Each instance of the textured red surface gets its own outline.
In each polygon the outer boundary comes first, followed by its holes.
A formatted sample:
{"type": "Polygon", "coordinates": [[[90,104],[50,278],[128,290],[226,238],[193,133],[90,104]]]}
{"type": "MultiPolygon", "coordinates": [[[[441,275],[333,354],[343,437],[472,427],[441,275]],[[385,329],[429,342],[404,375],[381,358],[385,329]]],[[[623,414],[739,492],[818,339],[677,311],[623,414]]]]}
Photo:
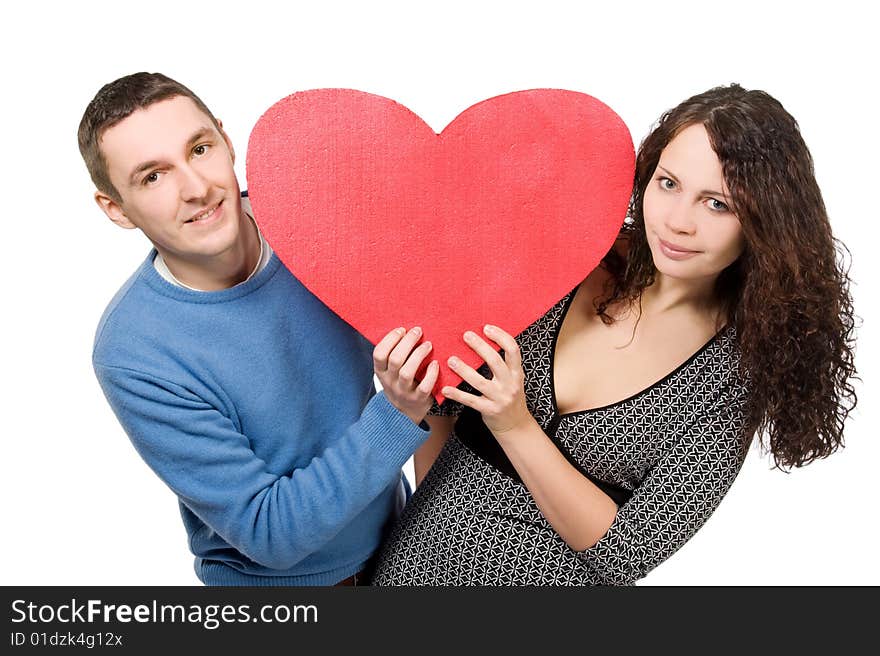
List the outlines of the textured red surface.
{"type": "Polygon", "coordinates": [[[441,365],[440,387],[461,382],[446,366],[446,358],[454,353],[476,368],[482,361],[462,342],[462,333],[493,322],[515,336],[573,288],[596,266],[610,247],[625,216],[632,185],[634,158],[632,139],[623,121],[606,105],[583,93],[549,89],[521,91],[485,100],[465,110],[438,135],[412,111],[387,98],[348,89],[321,89],[296,93],[276,103],[259,120],[250,137],[247,159],[248,192],[260,228],[287,268],[334,311],[374,343],[396,326],[421,326],[441,365]]]}

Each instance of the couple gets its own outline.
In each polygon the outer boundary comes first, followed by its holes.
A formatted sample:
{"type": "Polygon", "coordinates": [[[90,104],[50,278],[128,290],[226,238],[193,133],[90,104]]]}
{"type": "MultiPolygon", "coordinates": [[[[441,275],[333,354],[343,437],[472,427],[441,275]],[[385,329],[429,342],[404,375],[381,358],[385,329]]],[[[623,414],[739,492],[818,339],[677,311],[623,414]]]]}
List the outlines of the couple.
{"type": "Polygon", "coordinates": [[[807,150],[794,120],[772,96],[733,85],[709,90],[665,113],[639,149],[630,213],[615,245],[592,274],[515,339],[495,325],[464,334],[465,342],[487,363],[476,372],[453,357],[449,364],[466,383],[441,390],[450,401],[431,407],[438,366],[430,361],[430,344],[418,328],[392,330],[375,348],[322,304],[283,267],[261,235],[233,172],[234,151],[221,123],[188,88],[160,74],[137,73],[105,85],[88,106],[79,127],[79,147],[96,188],[95,201],[115,224],[143,231],[155,248],[107,307],[97,330],[92,361],[103,391],[140,455],[177,495],[199,578],[207,585],[474,584],[631,584],[671,555],[703,525],[737,476],[753,434],[765,435],[777,465],[798,467],[830,454],[842,443],[843,421],[855,403],[851,299],[807,150]],[[418,487],[412,497],[401,467],[414,454],[418,487]],[[374,371],[384,391],[373,391],[374,371]]]}

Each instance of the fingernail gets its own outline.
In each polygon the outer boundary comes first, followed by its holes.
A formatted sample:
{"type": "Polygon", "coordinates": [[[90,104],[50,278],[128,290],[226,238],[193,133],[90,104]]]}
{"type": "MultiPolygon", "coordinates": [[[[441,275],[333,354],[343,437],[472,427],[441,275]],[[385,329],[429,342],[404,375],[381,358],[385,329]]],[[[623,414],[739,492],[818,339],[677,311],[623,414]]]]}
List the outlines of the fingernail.
{"type": "Polygon", "coordinates": [[[446,386],[445,386],[441,389],[441,393],[445,396],[448,396],[449,394],[453,389],[453,388],[446,386]]]}
{"type": "Polygon", "coordinates": [[[412,329],[412,333],[417,336],[421,335],[422,331],[423,330],[419,327],[417,326],[412,329]]]}
{"type": "Polygon", "coordinates": [[[484,327],[484,331],[487,332],[492,332],[496,329],[495,328],[493,325],[487,324],[484,327]]]}
{"type": "Polygon", "coordinates": [[[429,341],[427,341],[423,343],[423,346],[427,349],[425,350],[430,350],[432,347],[432,343],[429,341]]]}
{"type": "Polygon", "coordinates": [[[405,329],[404,327],[400,327],[395,330],[395,333],[400,334],[401,334],[405,333],[405,329]]]}
{"type": "Polygon", "coordinates": [[[475,336],[475,334],[471,331],[466,331],[463,336],[466,341],[468,341],[472,340],[475,336]]]}
{"type": "Polygon", "coordinates": [[[453,367],[457,366],[459,361],[457,357],[453,356],[448,359],[448,364],[452,367],[453,367]]]}

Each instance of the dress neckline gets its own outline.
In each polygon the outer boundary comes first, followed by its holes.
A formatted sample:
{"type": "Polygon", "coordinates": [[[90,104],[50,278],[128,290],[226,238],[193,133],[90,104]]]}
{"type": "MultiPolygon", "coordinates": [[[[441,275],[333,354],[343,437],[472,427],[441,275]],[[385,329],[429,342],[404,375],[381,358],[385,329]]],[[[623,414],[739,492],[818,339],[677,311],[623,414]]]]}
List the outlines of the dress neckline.
{"type": "Polygon", "coordinates": [[[562,326],[580,286],[579,283],[562,301],[564,305],[553,329],[553,336],[551,346],[549,368],[549,390],[552,416],[558,420],[567,417],[585,415],[610,409],[632,401],[646,394],[664,383],[678,374],[715,343],[725,333],[730,329],[731,324],[726,324],[720,329],[703,345],[671,371],[658,380],[639,391],[623,399],[605,405],[560,413],[557,403],[555,380],[556,347],[562,326]]]}

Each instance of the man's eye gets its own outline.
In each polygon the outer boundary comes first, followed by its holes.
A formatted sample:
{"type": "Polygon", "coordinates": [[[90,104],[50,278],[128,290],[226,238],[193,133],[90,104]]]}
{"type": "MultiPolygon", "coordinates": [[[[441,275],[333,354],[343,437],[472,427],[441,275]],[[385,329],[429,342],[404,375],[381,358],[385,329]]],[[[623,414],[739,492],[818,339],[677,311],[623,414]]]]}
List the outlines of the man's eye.
{"type": "Polygon", "coordinates": [[[142,183],[147,184],[152,184],[158,181],[159,177],[159,172],[152,172],[145,176],[142,183]]]}
{"type": "Polygon", "coordinates": [[[209,148],[209,144],[200,144],[193,148],[193,154],[200,156],[206,154],[209,148]]]}

